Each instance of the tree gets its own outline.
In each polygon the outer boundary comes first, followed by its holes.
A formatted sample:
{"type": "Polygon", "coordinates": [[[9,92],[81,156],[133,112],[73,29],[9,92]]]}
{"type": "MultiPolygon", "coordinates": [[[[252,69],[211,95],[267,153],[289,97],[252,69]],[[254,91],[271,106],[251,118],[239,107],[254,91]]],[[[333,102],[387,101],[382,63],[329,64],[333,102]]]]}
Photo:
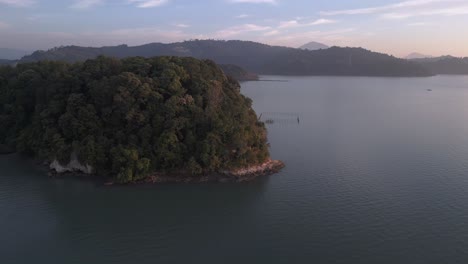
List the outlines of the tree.
{"type": "Polygon", "coordinates": [[[0,68],[0,122],[7,125],[0,127],[0,144],[7,144],[23,152],[48,160],[58,159],[63,164],[68,163],[72,153],[83,164],[91,165],[97,175],[114,177],[116,181],[123,183],[138,181],[155,171],[184,171],[195,176],[219,170],[254,165],[264,161],[269,157],[265,126],[260,123],[251,107],[251,101],[240,94],[240,86],[236,81],[225,76],[222,70],[211,61],[202,61],[190,58],[162,57],[148,59],[132,58],[121,60],[103,57],[81,63],[71,64],[55,62],[45,62],[22,64],[15,68],[8,67],[0,68]]]}

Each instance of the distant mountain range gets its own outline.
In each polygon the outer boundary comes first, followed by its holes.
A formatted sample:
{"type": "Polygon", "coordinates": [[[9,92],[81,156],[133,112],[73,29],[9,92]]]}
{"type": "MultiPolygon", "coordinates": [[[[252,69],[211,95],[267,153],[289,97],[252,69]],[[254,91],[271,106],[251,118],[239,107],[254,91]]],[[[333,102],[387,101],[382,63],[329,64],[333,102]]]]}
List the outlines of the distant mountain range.
{"type": "Polygon", "coordinates": [[[16,60],[12,60],[0,59],[0,66],[3,65],[13,65],[17,62],[16,60]]]}
{"type": "Polygon", "coordinates": [[[0,59],[5,60],[18,60],[24,56],[31,53],[31,51],[20,50],[14,49],[4,48],[0,48],[0,59]]]}
{"type": "Polygon", "coordinates": [[[459,58],[451,56],[440,56],[442,57],[426,58],[409,60],[419,64],[430,71],[435,74],[453,74],[468,75],[468,57],[463,58],[459,58]]]}
{"type": "Polygon", "coordinates": [[[407,56],[404,58],[409,59],[419,59],[428,58],[432,58],[432,56],[419,53],[415,52],[414,52],[412,53],[411,53],[407,56]]]}
{"type": "Polygon", "coordinates": [[[326,45],[318,42],[310,42],[298,48],[308,50],[314,50],[327,49],[330,47],[326,45]]]}
{"type": "Polygon", "coordinates": [[[23,63],[46,60],[54,60],[70,62],[84,61],[102,55],[120,58],[136,56],[148,57],[159,56],[175,56],[192,57],[212,60],[219,64],[226,64],[237,65],[249,72],[260,74],[283,75],[324,75],[347,76],[429,76],[433,74],[417,63],[384,54],[372,52],[361,48],[348,48],[334,47],[314,51],[276,46],[271,46],[255,42],[245,41],[195,40],[169,44],[153,43],[140,46],[130,47],[126,45],[96,48],[88,47],[71,46],[55,48],[47,51],[37,51],[30,55],[22,58],[18,63],[23,63]]]}

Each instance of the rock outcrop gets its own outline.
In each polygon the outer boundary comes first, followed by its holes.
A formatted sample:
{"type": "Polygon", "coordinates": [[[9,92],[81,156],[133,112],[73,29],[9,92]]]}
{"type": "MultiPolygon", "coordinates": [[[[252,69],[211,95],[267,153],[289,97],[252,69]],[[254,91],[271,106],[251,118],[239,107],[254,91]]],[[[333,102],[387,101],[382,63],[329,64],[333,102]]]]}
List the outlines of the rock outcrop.
{"type": "Polygon", "coordinates": [[[51,169],[60,174],[70,172],[80,172],[84,174],[93,174],[93,167],[87,164],[85,165],[81,164],[78,159],[76,153],[72,153],[71,156],[70,161],[68,164],[64,165],[60,164],[60,163],[56,158],[50,165],[50,169],[51,169]]]}

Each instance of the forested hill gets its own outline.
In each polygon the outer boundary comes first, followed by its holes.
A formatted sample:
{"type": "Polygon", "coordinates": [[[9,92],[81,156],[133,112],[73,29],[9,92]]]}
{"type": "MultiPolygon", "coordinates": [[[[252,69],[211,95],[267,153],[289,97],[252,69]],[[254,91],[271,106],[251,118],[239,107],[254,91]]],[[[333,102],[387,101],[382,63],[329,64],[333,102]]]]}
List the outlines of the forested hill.
{"type": "Polygon", "coordinates": [[[230,76],[235,79],[239,81],[255,81],[259,80],[259,76],[253,73],[250,73],[246,71],[240,67],[236,65],[226,64],[222,64],[220,65],[219,65],[226,75],[230,76]]]}
{"type": "Polygon", "coordinates": [[[110,47],[95,48],[71,46],[57,48],[47,51],[36,51],[31,55],[23,57],[19,63],[49,60],[72,62],[82,61],[103,55],[121,58],[136,56],[150,57],[155,56],[173,56],[192,57],[212,60],[219,64],[228,64],[237,65],[249,72],[260,74],[289,75],[347,75],[370,76],[427,76],[432,75],[429,71],[415,63],[384,54],[377,53],[359,48],[345,48],[333,47],[329,49],[312,51],[278,46],[271,46],[255,42],[245,41],[195,40],[169,44],[154,43],[140,46],[130,47],[125,45],[110,47]]]}
{"type": "Polygon", "coordinates": [[[257,116],[251,107],[251,100],[241,94],[238,82],[224,75],[221,69],[212,61],[202,61],[191,58],[168,57],[115,59],[103,57],[81,63],[73,64],[49,61],[25,64],[20,64],[16,67],[0,67],[0,145],[66,166],[76,156],[81,164],[86,165],[97,175],[108,175],[123,183],[137,181],[156,171],[183,171],[195,175],[259,165],[269,159],[265,125],[257,120],[257,116]]]}
{"type": "Polygon", "coordinates": [[[453,74],[468,75],[468,57],[463,58],[459,58],[450,56],[443,56],[441,57],[430,58],[412,59],[411,61],[415,62],[428,69],[435,74],[453,74]]]}

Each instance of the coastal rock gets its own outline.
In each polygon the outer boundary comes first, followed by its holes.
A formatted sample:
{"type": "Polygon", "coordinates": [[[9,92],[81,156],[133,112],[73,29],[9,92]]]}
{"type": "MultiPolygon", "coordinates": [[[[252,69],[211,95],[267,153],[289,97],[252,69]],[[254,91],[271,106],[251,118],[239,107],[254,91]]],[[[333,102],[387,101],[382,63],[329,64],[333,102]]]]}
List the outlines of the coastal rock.
{"type": "Polygon", "coordinates": [[[268,160],[262,164],[245,168],[229,171],[223,171],[220,173],[227,175],[237,177],[241,177],[251,175],[259,175],[275,173],[284,167],[284,163],[278,160],[268,160]]]}
{"type": "Polygon", "coordinates": [[[85,165],[81,164],[78,159],[76,153],[72,153],[71,156],[70,161],[67,165],[63,165],[56,159],[49,165],[50,169],[54,170],[59,174],[63,173],[72,172],[80,172],[84,174],[88,174],[88,175],[93,173],[93,167],[87,164],[85,165]]]}

